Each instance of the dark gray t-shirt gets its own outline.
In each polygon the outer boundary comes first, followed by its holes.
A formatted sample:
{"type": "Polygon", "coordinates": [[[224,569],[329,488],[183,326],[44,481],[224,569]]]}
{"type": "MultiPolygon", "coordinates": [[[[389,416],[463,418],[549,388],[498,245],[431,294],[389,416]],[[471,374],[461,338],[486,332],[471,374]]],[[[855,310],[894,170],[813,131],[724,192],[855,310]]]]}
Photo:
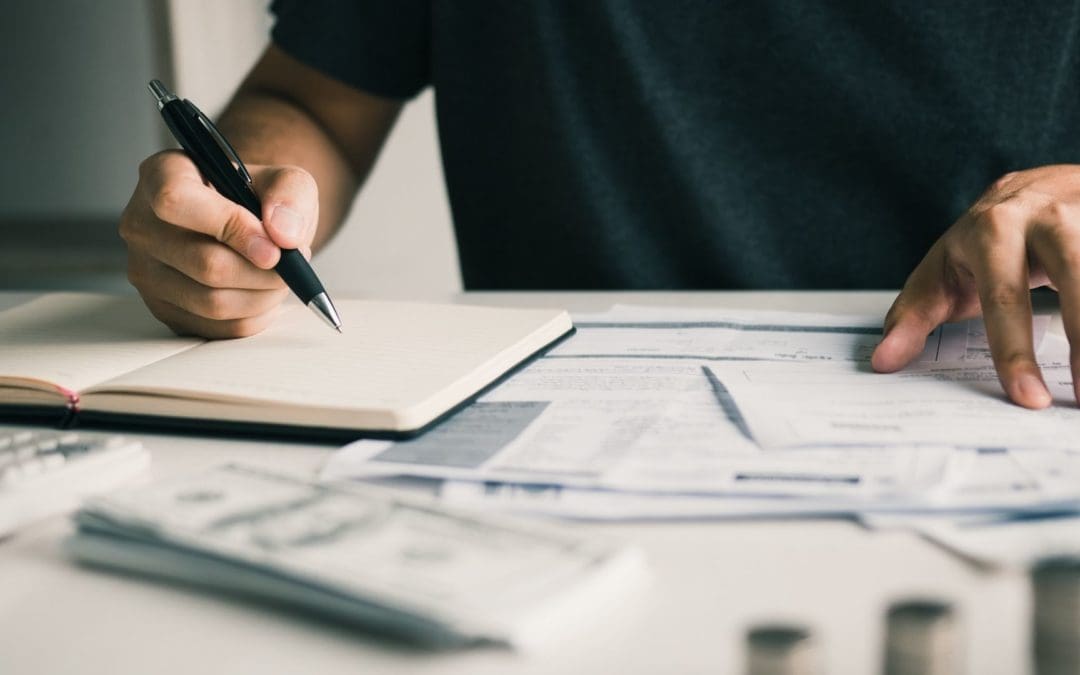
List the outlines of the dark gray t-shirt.
{"type": "Polygon", "coordinates": [[[933,242],[996,177],[1008,171],[1050,163],[1080,161],[1080,2],[861,0],[806,1],[756,0],[277,0],[273,41],[288,53],[338,80],[382,97],[407,98],[434,86],[442,154],[465,282],[469,289],[608,289],[897,288],[933,242]]]}

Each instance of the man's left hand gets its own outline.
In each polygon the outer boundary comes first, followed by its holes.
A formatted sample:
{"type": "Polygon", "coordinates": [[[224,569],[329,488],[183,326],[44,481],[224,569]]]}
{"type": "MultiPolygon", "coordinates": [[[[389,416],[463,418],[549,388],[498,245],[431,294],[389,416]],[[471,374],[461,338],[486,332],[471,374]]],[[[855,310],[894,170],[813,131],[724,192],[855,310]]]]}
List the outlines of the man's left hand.
{"type": "Polygon", "coordinates": [[[1053,402],[1034,357],[1030,288],[1049,286],[1058,291],[1066,335],[1070,342],[1074,395],[1080,401],[1080,335],[1080,165],[1054,165],[1008,174],[997,181],[934,245],[912,273],[886,316],[884,337],[871,358],[874,370],[891,373],[904,367],[922,351],[928,334],[942,323],[983,316],[994,364],[1003,388],[1013,402],[1029,408],[1043,408],[1053,402]]]}

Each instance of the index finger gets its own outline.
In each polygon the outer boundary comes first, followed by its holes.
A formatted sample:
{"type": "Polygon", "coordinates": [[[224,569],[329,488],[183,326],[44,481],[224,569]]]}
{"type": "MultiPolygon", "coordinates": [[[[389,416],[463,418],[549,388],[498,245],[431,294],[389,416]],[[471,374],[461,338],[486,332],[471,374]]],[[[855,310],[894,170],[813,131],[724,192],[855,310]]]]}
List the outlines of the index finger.
{"type": "Polygon", "coordinates": [[[1049,279],[1057,289],[1062,321],[1066,336],[1070,346],[1070,364],[1073,381],[1074,397],[1080,404],[1080,271],[1075,262],[1080,259],[1080,241],[1073,241],[1062,237],[1059,229],[1046,226],[1036,226],[1033,230],[1029,243],[1036,259],[1045,269],[1049,279]]]}
{"type": "Polygon", "coordinates": [[[985,214],[979,228],[972,264],[993,362],[1004,390],[1012,401],[1027,408],[1043,408],[1051,404],[1052,398],[1042,378],[1034,353],[1031,299],[1025,233],[1022,227],[1017,226],[1022,215],[1011,210],[991,207],[985,214]]]}
{"type": "Polygon", "coordinates": [[[180,153],[156,155],[156,162],[144,163],[141,183],[146,201],[156,217],[165,222],[202,234],[210,236],[234,249],[257,266],[266,269],[275,266],[281,251],[269,238],[259,218],[240,205],[226,198],[204,183],[201,176],[187,157],[180,153]]]}

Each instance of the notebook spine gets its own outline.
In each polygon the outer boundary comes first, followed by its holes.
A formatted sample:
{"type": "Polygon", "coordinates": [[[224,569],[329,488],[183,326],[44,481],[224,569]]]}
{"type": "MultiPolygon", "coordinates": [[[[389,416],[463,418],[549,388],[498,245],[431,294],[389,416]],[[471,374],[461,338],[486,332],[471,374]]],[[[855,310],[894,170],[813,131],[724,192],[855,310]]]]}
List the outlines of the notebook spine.
{"type": "Polygon", "coordinates": [[[70,428],[75,425],[80,407],[81,400],[78,392],[73,390],[62,387],[57,387],[66,400],[64,413],[59,423],[60,428],[70,428]]]}

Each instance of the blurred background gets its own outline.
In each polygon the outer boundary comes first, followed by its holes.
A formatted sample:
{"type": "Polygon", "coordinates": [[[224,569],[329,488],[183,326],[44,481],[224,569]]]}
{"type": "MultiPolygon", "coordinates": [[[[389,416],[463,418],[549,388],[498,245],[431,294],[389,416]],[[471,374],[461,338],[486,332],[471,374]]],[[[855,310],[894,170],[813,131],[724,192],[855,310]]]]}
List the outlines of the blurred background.
{"type": "MultiPolygon", "coordinates": [[[[66,289],[132,292],[125,279],[125,248],[116,233],[117,220],[135,185],[138,162],[157,150],[173,144],[145,86],[155,76],[210,114],[217,114],[266,44],[271,21],[265,0],[7,0],[0,38],[0,289],[66,289]]],[[[317,259],[319,274],[336,295],[431,296],[459,290],[461,284],[438,151],[431,91],[424,92],[406,108],[340,234],[317,259]]]]}

